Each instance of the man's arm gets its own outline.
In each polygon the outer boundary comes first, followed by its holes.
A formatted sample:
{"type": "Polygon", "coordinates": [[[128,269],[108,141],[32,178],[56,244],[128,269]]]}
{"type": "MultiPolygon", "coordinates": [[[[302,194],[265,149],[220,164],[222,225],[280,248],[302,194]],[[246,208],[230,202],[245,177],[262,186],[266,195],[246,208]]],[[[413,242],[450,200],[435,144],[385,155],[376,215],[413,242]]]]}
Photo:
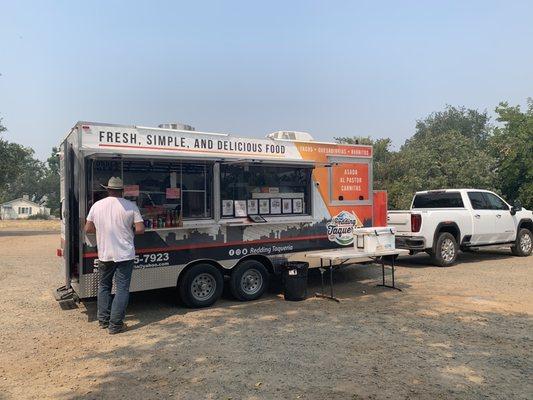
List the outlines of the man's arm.
{"type": "Polygon", "coordinates": [[[85,224],[85,225],[84,229],[85,233],[96,233],[96,228],[93,222],[94,221],[91,221],[87,220],[85,224]]]}
{"type": "Polygon", "coordinates": [[[145,231],[144,221],[139,210],[137,206],[135,204],[134,213],[134,230],[136,235],[143,234],[145,231]]]}
{"type": "Polygon", "coordinates": [[[145,227],[144,222],[135,222],[134,226],[135,228],[135,234],[143,234],[145,231],[145,227]]]}
{"type": "Polygon", "coordinates": [[[96,233],[96,228],[94,222],[94,214],[93,216],[94,209],[93,205],[90,209],[86,218],[86,222],[84,228],[85,233],[96,233]]]}

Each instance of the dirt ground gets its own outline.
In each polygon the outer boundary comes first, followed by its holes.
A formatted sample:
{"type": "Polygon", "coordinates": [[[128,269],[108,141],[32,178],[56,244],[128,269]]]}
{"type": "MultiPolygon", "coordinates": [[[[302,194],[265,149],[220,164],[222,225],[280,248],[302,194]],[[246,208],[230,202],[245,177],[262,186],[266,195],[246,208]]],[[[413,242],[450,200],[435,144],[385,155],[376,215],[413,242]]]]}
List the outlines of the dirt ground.
{"type": "Polygon", "coordinates": [[[27,220],[21,219],[19,220],[0,220],[0,232],[28,231],[60,231],[60,219],[42,220],[27,220]]]}
{"type": "MultiPolygon", "coordinates": [[[[375,287],[381,275],[378,266],[352,266],[336,272],[336,292],[342,303],[315,298],[300,302],[286,302],[276,289],[258,301],[241,304],[227,296],[210,309],[190,310],[176,304],[173,289],[133,294],[127,316],[130,331],[112,337],[97,327],[94,301],[70,310],[61,310],[53,298],[52,290],[61,285],[55,252],[59,239],[55,234],[33,236],[0,236],[0,399],[335,399],[533,399],[533,257],[515,258],[506,251],[488,251],[462,255],[457,266],[442,269],[428,265],[428,257],[422,256],[401,258],[396,277],[403,292],[375,287]]],[[[310,293],[319,289],[319,277],[315,272],[310,279],[310,293]]]]}

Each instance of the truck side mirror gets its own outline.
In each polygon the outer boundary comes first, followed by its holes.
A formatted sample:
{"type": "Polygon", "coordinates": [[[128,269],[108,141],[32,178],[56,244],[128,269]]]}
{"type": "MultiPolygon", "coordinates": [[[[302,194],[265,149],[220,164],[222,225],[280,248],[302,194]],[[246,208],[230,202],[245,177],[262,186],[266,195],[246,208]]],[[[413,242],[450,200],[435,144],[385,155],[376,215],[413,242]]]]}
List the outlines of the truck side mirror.
{"type": "Polygon", "coordinates": [[[510,211],[511,215],[515,215],[517,212],[522,210],[522,208],[521,204],[519,200],[517,200],[511,208],[510,211]]]}

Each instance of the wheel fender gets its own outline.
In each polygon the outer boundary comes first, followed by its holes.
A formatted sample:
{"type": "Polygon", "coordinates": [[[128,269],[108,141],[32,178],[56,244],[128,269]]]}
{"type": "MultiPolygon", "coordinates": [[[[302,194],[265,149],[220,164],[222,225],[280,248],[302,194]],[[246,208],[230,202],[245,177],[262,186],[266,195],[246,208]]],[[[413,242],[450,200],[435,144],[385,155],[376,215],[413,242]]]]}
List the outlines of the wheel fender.
{"type": "Polygon", "coordinates": [[[522,218],[519,222],[517,227],[516,234],[517,235],[520,230],[520,229],[525,228],[533,232],[533,222],[531,219],[527,218],[522,218]]]}
{"type": "Polygon", "coordinates": [[[179,287],[179,284],[186,271],[193,267],[194,265],[201,264],[209,264],[214,266],[221,271],[222,275],[227,274],[227,269],[223,267],[216,261],[212,259],[197,259],[190,262],[183,267],[180,271],[178,275],[177,284],[179,287]]]}
{"type": "Polygon", "coordinates": [[[436,245],[439,236],[443,231],[448,232],[449,232],[447,229],[452,228],[451,230],[456,230],[457,234],[450,232],[455,237],[458,246],[460,245],[461,241],[461,232],[459,227],[456,222],[451,221],[449,222],[440,222],[436,227],[433,239],[433,243],[432,248],[434,249],[436,245]]]}

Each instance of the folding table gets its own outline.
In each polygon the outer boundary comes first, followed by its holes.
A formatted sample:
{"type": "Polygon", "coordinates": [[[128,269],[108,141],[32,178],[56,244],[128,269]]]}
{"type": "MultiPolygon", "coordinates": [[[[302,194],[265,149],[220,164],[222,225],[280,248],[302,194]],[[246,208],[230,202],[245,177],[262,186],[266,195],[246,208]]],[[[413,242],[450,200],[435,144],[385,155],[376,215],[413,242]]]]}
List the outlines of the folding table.
{"type": "Polygon", "coordinates": [[[322,292],[314,294],[318,297],[329,299],[340,302],[333,294],[333,271],[334,267],[343,265],[351,259],[355,262],[370,259],[381,264],[382,270],[382,283],[377,285],[401,291],[401,289],[395,286],[395,260],[396,256],[409,254],[409,250],[400,249],[372,252],[363,252],[353,248],[342,248],[322,251],[310,252],[305,255],[308,258],[320,259],[320,266],[319,268],[321,275],[322,292]],[[324,294],[324,284],[323,273],[329,268],[330,280],[330,295],[324,294]],[[386,284],[385,277],[385,261],[390,260],[391,270],[391,275],[392,285],[386,284]],[[339,265],[333,265],[333,261],[340,261],[339,265]],[[324,261],[328,261],[328,265],[324,265],[324,261]]]}

